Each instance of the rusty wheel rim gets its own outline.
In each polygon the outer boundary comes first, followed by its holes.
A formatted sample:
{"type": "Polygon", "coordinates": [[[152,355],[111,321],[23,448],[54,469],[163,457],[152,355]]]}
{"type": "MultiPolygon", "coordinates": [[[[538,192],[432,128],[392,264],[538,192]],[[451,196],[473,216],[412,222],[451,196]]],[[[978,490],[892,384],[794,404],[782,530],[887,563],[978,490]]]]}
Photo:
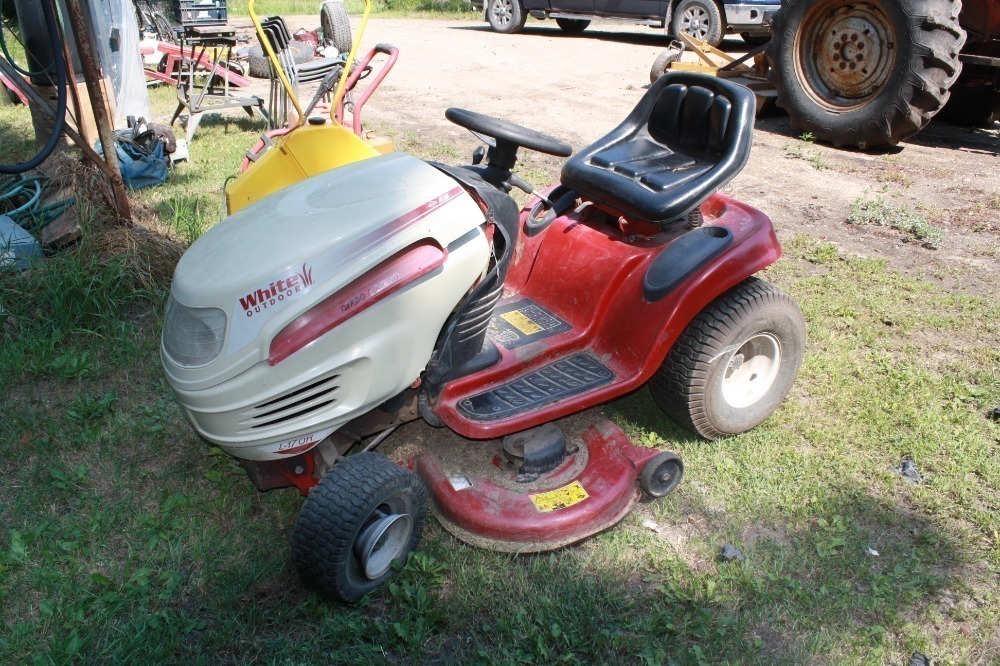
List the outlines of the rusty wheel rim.
{"type": "Polygon", "coordinates": [[[864,106],[884,89],[893,71],[897,54],[895,30],[889,17],[874,3],[834,0],[819,3],[809,11],[802,27],[795,38],[794,61],[796,72],[808,95],[821,106],[837,112],[864,106]]]}

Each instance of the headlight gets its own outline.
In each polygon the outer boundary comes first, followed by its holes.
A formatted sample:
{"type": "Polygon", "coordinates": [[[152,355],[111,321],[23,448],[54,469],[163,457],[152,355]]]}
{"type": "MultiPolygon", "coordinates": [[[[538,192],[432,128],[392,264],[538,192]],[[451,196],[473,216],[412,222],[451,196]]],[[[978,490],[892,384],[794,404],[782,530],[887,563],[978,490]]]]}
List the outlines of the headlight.
{"type": "Polygon", "coordinates": [[[227,320],[225,312],[218,308],[193,308],[185,306],[176,301],[171,294],[168,303],[163,334],[163,346],[169,357],[180,365],[192,367],[205,365],[215,359],[223,349],[227,320]]]}

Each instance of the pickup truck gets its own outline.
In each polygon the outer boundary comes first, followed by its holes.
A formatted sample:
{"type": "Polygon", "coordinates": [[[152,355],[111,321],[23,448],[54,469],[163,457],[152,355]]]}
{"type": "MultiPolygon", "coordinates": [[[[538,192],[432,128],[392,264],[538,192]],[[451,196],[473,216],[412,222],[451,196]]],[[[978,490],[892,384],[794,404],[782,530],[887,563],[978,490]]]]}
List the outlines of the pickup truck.
{"type": "Polygon", "coordinates": [[[553,18],[560,29],[569,33],[579,33],[586,29],[592,20],[617,21],[664,29],[668,37],[683,32],[717,47],[727,33],[738,33],[751,45],[758,45],[768,41],[771,18],[780,9],[780,0],[743,0],[736,2],[709,0],[470,0],[474,10],[482,12],[484,18],[495,31],[503,33],[516,33],[522,29],[528,16],[541,20],[553,18]]]}

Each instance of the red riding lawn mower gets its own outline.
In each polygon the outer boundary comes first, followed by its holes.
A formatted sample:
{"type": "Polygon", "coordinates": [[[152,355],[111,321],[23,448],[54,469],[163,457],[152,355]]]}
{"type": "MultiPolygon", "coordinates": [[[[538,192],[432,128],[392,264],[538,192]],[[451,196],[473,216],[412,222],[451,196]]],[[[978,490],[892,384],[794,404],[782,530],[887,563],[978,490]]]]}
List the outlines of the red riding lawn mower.
{"type": "Polygon", "coordinates": [[[292,535],[292,560],[306,584],[341,601],[355,601],[382,584],[419,541],[428,506],[449,533],[476,546],[523,553],[560,548],[611,527],[629,513],[643,493],[657,498],[676,488],[684,467],[676,455],[633,445],[619,428],[591,409],[648,385],[656,402],[673,420],[709,439],[745,432],[765,420],[789,393],[803,356],[806,328],[796,303],[754,274],[779,259],[782,250],[766,215],[717,191],[740,172],[749,157],[754,111],[751,91],[724,80],[679,72],[659,78],[621,125],[565,163],[559,182],[539,193],[513,172],[521,148],[568,158],[572,148],[555,138],[506,121],[451,108],[446,116],[487,143],[471,165],[458,167],[428,162],[401,153],[373,156],[299,180],[236,211],[192,245],[176,269],[163,332],[162,359],[171,387],[198,432],[236,457],[260,490],[294,486],[307,496],[292,535]],[[397,464],[375,450],[402,424],[420,418],[441,430],[396,444],[397,464]],[[521,211],[509,194],[514,186],[533,195],[521,211]]]}

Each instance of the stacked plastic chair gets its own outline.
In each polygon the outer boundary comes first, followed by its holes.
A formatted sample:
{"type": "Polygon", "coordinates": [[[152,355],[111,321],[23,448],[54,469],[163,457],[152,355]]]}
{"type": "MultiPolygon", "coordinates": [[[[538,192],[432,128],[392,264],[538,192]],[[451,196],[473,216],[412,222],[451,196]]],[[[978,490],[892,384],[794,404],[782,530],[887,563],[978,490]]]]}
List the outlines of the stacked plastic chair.
{"type": "MultiPolygon", "coordinates": [[[[342,56],[323,58],[303,64],[296,64],[289,50],[289,45],[292,41],[292,37],[283,19],[279,16],[272,16],[261,22],[264,33],[275,53],[280,65],[297,95],[298,84],[321,80],[333,70],[346,64],[342,56]]],[[[283,126],[287,122],[290,102],[286,91],[281,83],[278,73],[274,68],[274,63],[269,60],[270,69],[269,115],[271,128],[283,126]]],[[[266,47],[262,44],[266,53],[266,47]]]]}

